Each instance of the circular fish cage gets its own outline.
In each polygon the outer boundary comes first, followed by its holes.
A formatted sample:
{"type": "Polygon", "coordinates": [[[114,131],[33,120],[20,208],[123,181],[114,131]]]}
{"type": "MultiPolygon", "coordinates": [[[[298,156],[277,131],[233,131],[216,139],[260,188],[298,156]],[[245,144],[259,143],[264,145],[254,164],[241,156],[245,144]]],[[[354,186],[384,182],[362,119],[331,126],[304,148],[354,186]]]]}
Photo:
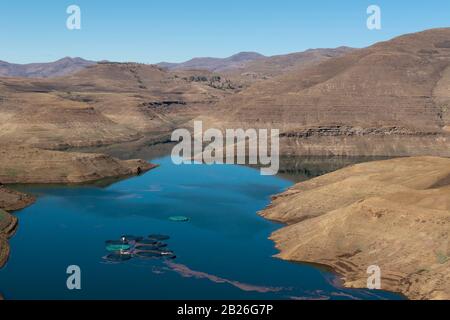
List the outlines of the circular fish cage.
{"type": "Polygon", "coordinates": [[[162,258],[161,252],[157,251],[152,251],[148,250],[150,251],[140,251],[136,252],[133,254],[136,258],[149,259],[155,259],[162,258]]]}
{"type": "Polygon", "coordinates": [[[170,217],[169,220],[173,222],[188,222],[190,219],[188,217],[182,216],[172,216],[174,217],[170,217]]]}
{"type": "Polygon", "coordinates": [[[120,238],[123,239],[128,242],[134,241],[132,242],[137,242],[144,239],[142,238],[144,237],[139,236],[129,235],[124,235],[120,238]]]}
{"type": "Polygon", "coordinates": [[[118,245],[108,245],[106,246],[106,250],[111,252],[122,251],[130,250],[131,249],[131,245],[127,244],[122,244],[118,245]]]}
{"type": "Polygon", "coordinates": [[[145,246],[139,245],[134,248],[134,249],[141,252],[142,251],[161,251],[161,247],[156,246],[152,245],[147,245],[145,246]]]}
{"type": "Polygon", "coordinates": [[[106,246],[111,245],[118,245],[129,244],[129,242],[128,241],[116,240],[108,240],[106,241],[105,242],[106,246]]]}
{"type": "Polygon", "coordinates": [[[168,245],[162,241],[170,239],[170,236],[159,234],[152,234],[147,238],[131,235],[124,235],[118,240],[111,240],[105,241],[106,250],[110,252],[104,259],[113,262],[123,262],[133,258],[148,259],[175,259],[176,257],[173,251],[165,249],[168,245]]]}
{"type": "Polygon", "coordinates": [[[148,239],[152,240],[159,241],[169,240],[170,238],[170,237],[166,235],[154,234],[153,234],[148,236],[148,239]]]}
{"type": "Polygon", "coordinates": [[[137,242],[136,241],[136,246],[154,246],[159,242],[155,240],[144,239],[142,240],[141,240],[137,242]]]}
{"type": "Polygon", "coordinates": [[[126,254],[119,252],[114,252],[104,257],[105,260],[113,262],[122,262],[130,260],[132,257],[132,255],[130,254],[126,254]]]}

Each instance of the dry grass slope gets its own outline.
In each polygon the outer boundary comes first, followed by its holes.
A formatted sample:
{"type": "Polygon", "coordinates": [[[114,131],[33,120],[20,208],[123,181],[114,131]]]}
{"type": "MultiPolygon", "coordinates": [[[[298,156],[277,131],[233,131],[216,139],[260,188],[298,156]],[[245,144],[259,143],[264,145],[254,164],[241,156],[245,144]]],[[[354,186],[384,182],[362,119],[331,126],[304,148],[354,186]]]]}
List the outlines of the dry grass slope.
{"type": "Polygon", "coordinates": [[[367,268],[371,265],[379,265],[382,271],[382,289],[400,292],[413,299],[450,299],[450,158],[418,157],[416,158],[403,158],[355,165],[297,185],[286,192],[274,198],[273,203],[260,214],[267,218],[290,224],[271,236],[280,251],[279,257],[284,259],[317,263],[333,267],[343,277],[346,287],[366,287],[367,279],[367,268]]]}
{"type": "Polygon", "coordinates": [[[252,127],[270,127],[279,128],[283,135],[282,145],[284,153],[299,154],[390,155],[415,155],[419,154],[450,155],[449,121],[450,117],[449,79],[450,46],[446,45],[450,39],[450,28],[430,30],[400,37],[343,55],[304,69],[291,71],[269,80],[257,82],[247,89],[226,99],[218,105],[216,118],[221,120],[225,126],[252,127]]]}

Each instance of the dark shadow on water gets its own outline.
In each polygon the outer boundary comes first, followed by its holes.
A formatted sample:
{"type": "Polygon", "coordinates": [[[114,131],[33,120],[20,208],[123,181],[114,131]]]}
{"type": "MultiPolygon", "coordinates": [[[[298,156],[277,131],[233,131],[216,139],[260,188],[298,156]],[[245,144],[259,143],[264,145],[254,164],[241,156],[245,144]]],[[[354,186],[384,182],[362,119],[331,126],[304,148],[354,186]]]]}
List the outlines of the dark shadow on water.
{"type": "Polygon", "coordinates": [[[172,150],[176,143],[170,141],[170,134],[165,133],[160,135],[155,138],[151,137],[145,137],[138,141],[108,146],[91,148],[81,148],[71,149],[70,151],[93,153],[103,153],[122,160],[139,159],[151,160],[165,157],[170,155],[172,150]]]}
{"type": "MultiPolygon", "coordinates": [[[[390,157],[373,157],[355,156],[351,157],[343,156],[280,156],[280,166],[278,176],[296,183],[326,174],[343,168],[352,165],[360,163],[390,159],[390,157]]],[[[117,158],[125,160],[138,158],[150,161],[156,159],[170,156],[172,150],[176,143],[170,141],[168,135],[163,135],[157,139],[145,139],[137,143],[120,144],[106,147],[78,149],[75,151],[88,152],[97,152],[104,153],[117,158]]],[[[117,181],[106,181],[101,181],[95,184],[101,186],[107,186],[117,181]]],[[[245,165],[254,168],[262,168],[258,165],[245,165]]],[[[249,163],[247,158],[244,163],[249,163]]]]}
{"type": "Polygon", "coordinates": [[[307,180],[329,173],[333,172],[348,166],[361,163],[391,159],[388,157],[342,157],[338,156],[332,157],[321,157],[317,156],[313,157],[305,157],[283,156],[280,159],[280,165],[279,176],[296,183],[307,180]]]}

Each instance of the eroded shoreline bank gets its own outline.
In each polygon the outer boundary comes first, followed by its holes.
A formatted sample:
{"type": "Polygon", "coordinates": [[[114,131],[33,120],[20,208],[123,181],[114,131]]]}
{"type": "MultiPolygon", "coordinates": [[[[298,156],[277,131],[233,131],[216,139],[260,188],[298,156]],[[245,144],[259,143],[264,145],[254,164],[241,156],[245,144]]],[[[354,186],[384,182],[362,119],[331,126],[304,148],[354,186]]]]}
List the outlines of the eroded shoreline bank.
{"type": "Polygon", "coordinates": [[[259,213],[266,218],[289,225],[277,231],[271,237],[280,251],[278,257],[285,260],[312,263],[329,266],[342,277],[344,285],[351,288],[367,288],[367,268],[372,265],[378,265],[382,271],[382,289],[393,292],[398,292],[411,299],[448,299],[450,295],[449,287],[450,279],[449,241],[450,223],[450,158],[419,157],[417,158],[403,158],[359,164],[298,184],[274,198],[272,204],[259,213]]]}
{"type": "Polygon", "coordinates": [[[7,261],[9,256],[10,248],[8,243],[8,239],[13,236],[17,227],[18,219],[5,211],[0,209],[0,269],[5,265],[7,261]]]}
{"type": "Polygon", "coordinates": [[[12,237],[17,229],[18,219],[6,211],[16,211],[24,208],[34,203],[35,199],[32,196],[9,189],[2,185],[0,185],[0,269],[4,266],[8,259],[10,250],[8,242],[8,239],[12,237]]]}

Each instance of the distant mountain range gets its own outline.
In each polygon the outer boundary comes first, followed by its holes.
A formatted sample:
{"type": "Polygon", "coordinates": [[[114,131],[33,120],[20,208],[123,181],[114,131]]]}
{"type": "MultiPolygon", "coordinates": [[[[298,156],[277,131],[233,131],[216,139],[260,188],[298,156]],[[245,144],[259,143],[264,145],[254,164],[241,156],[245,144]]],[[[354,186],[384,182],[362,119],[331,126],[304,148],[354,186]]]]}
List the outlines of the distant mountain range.
{"type": "Polygon", "coordinates": [[[247,62],[244,66],[236,69],[227,71],[228,75],[257,79],[266,78],[271,78],[285,73],[289,71],[298,71],[318,64],[333,58],[342,56],[355,50],[354,48],[344,47],[334,48],[310,49],[305,51],[288,54],[272,56],[247,62]]]}
{"type": "Polygon", "coordinates": [[[215,58],[209,57],[199,58],[195,58],[185,62],[179,63],[172,63],[162,62],[157,65],[170,70],[207,70],[212,72],[229,73],[251,73],[262,74],[271,76],[281,74],[287,69],[294,67],[301,64],[313,62],[321,62],[327,59],[348,53],[354,49],[346,47],[342,47],[334,49],[312,49],[307,51],[269,57],[255,52],[242,52],[226,58],[215,58]]]}
{"type": "Polygon", "coordinates": [[[260,60],[266,58],[265,56],[255,52],[242,52],[226,58],[218,58],[206,57],[194,58],[188,61],[181,63],[172,63],[164,62],[157,64],[161,67],[166,68],[170,70],[190,70],[195,69],[206,70],[214,72],[222,72],[227,70],[236,69],[243,67],[248,63],[256,60],[260,60]]]}
{"type": "MultiPolygon", "coordinates": [[[[198,58],[194,58],[188,61],[181,63],[174,63],[162,62],[156,65],[170,71],[203,70],[211,72],[222,73],[230,77],[239,77],[242,75],[248,78],[257,79],[276,76],[299,67],[304,68],[345,54],[355,49],[345,47],[333,49],[312,49],[302,52],[267,57],[261,54],[254,52],[242,52],[226,58],[214,58],[210,57],[198,58]]],[[[98,62],[77,58],[66,57],[56,61],[45,63],[17,64],[0,61],[0,77],[45,78],[50,78],[64,76],[73,74],[97,63],[98,62]]]]}
{"type": "Polygon", "coordinates": [[[43,63],[19,64],[8,63],[4,61],[0,61],[0,77],[15,77],[38,78],[48,78],[62,76],[77,72],[89,66],[96,64],[97,62],[85,60],[81,58],[74,58],[66,57],[55,62],[43,63]]]}

